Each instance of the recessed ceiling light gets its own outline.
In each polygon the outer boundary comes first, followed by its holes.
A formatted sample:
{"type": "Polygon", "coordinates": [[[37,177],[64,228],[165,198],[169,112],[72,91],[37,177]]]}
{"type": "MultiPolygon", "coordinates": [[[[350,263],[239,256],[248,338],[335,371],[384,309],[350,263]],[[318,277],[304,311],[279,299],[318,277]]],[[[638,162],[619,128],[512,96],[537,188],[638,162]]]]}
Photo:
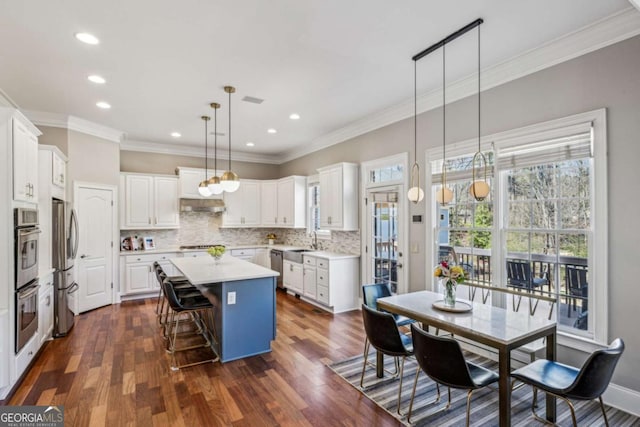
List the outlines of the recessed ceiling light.
{"type": "Polygon", "coordinates": [[[273,134],[277,133],[277,130],[273,128],[271,128],[267,130],[268,133],[273,134]]]}
{"type": "Polygon", "coordinates": [[[111,105],[109,103],[102,101],[96,103],[96,106],[102,109],[110,109],[111,107],[111,105]]]}
{"type": "Polygon", "coordinates": [[[179,138],[181,137],[181,133],[177,132],[173,132],[172,131],[171,136],[175,138],[179,138]]]}
{"type": "Polygon", "coordinates": [[[250,147],[254,147],[256,145],[252,142],[248,142],[247,141],[246,146],[250,147]]]}
{"type": "Polygon", "coordinates": [[[300,115],[296,113],[291,113],[293,114],[290,114],[289,118],[293,120],[297,120],[300,119],[300,115]]]}
{"type": "Polygon", "coordinates": [[[98,84],[102,84],[106,83],[106,80],[102,77],[98,75],[90,75],[89,77],[88,75],[88,80],[94,83],[98,84]]]}
{"type": "Polygon", "coordinates": [[[95,45],[99,44],[99,39],[93,35],[88,33],[76,33],[75,36],[78,40],[83,42],[87,44],[95,45]]]}

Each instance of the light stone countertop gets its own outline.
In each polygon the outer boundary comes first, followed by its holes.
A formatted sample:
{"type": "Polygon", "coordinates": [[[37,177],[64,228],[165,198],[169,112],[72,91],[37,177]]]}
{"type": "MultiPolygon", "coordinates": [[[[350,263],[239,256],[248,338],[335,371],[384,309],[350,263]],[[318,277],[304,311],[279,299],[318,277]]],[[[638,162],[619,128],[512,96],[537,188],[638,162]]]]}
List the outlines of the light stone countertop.
{"type": "Polygon", "coordinates": [[[212,257],[199,257],[173,258],[170,260],[192,284],[196,285],[243,280],[280,276],[278,272],[269,269],[225,254],[220,261],[216,262],[212,257]]]}
{"type": "Polygon", "coordinates": [[[322,258],[331,260],[357,258],[361,255],[347,254],[339,253],[324,251],[310,251],[303,253],[303,257],[306,256],[310,256],[322,258]]]}
{"type": "MultiPolygon", "coordinates": [[[[120,256],[135,255],[170,253],[172,253],[206,252],[206,249],[181,249],[178,247],[168,247],[164,248],[160,248],[148,250],[126,251],[120,251],[120,256]]],[[[236,249],[257,249],[261,248],[268,249],[277,249],[282,251],[300,249],[309,249],[300,246],[282,245],[277,244],[275,245],[260,244],[254,245],[248,244],[246,245],[225,245],[227,252],[236,249]]]]}

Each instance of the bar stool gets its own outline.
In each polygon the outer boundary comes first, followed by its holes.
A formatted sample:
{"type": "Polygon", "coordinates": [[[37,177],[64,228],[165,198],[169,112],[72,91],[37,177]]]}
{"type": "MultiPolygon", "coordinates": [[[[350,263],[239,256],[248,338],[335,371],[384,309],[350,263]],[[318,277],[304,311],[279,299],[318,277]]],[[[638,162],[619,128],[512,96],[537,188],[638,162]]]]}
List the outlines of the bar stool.
{"type": "Polygon", "coordinates": [[[165,306],[165,300],[163,297],[163,288],[161,285],[164,280],[168,279],[173,281],[175,290],[188,290],[198,292],[196,288],[183,276],[167,276],[162,267],[158,262],[154,262],[153,266],[159,286],[159,290],[156,308],[156,314],[160,327],[163,327],[168,315],[168,305],[165,306]]]}
{"type": "Polygon", "coordinates": [[[215,362],[219,360],[213,345],[217,344],[217,334],[215,328],[214,306],[210,303],[208,299],[200,294],[187,296],[183,293],[177,292],[171,280],[163,280],[162,285],[164,295],[170,308],[170,319],[164,324],[167,330],[168,346],[167,350],[171,356],[171,370],[176,371],[182,368],[210,362],[215,362]],[[179,352],[199,349],[209,347],[214,354],[213,358],[178,365],[175,353],[179,352]],[[183,347],[178,347],[178,338],[191,337],[200,335],[205,341],[195,344],[187,344],[183,347]],[[195,325],[195,330],[179,331],[181,325],[190,324],[195,325]]]}

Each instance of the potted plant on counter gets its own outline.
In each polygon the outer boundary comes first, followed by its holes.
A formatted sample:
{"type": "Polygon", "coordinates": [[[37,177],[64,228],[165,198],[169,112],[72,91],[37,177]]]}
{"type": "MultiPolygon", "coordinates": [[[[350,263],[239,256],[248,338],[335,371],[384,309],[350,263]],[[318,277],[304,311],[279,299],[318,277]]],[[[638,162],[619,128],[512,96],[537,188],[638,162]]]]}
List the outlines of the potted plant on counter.
{"type": "Polygon", "coordinates": [[[270,233],[265,237],[268,239],[268,243],[269,245],[273,245],[274,244],[277,237],[274,233],[270,233]]]}

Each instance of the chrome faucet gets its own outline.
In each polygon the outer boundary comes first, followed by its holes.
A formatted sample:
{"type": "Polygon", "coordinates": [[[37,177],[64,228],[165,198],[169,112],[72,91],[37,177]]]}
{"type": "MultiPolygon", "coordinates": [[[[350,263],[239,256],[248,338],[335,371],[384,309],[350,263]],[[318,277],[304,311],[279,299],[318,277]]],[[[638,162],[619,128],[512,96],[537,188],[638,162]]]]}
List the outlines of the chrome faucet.
{"type": "Polygon", "coordinates": [[[317,236],[317,232],[314,230],[312,233],[313,237],[313,241],[312,242],[311,247],[313,250],[317,250],[318,248],[317,236]]]}

